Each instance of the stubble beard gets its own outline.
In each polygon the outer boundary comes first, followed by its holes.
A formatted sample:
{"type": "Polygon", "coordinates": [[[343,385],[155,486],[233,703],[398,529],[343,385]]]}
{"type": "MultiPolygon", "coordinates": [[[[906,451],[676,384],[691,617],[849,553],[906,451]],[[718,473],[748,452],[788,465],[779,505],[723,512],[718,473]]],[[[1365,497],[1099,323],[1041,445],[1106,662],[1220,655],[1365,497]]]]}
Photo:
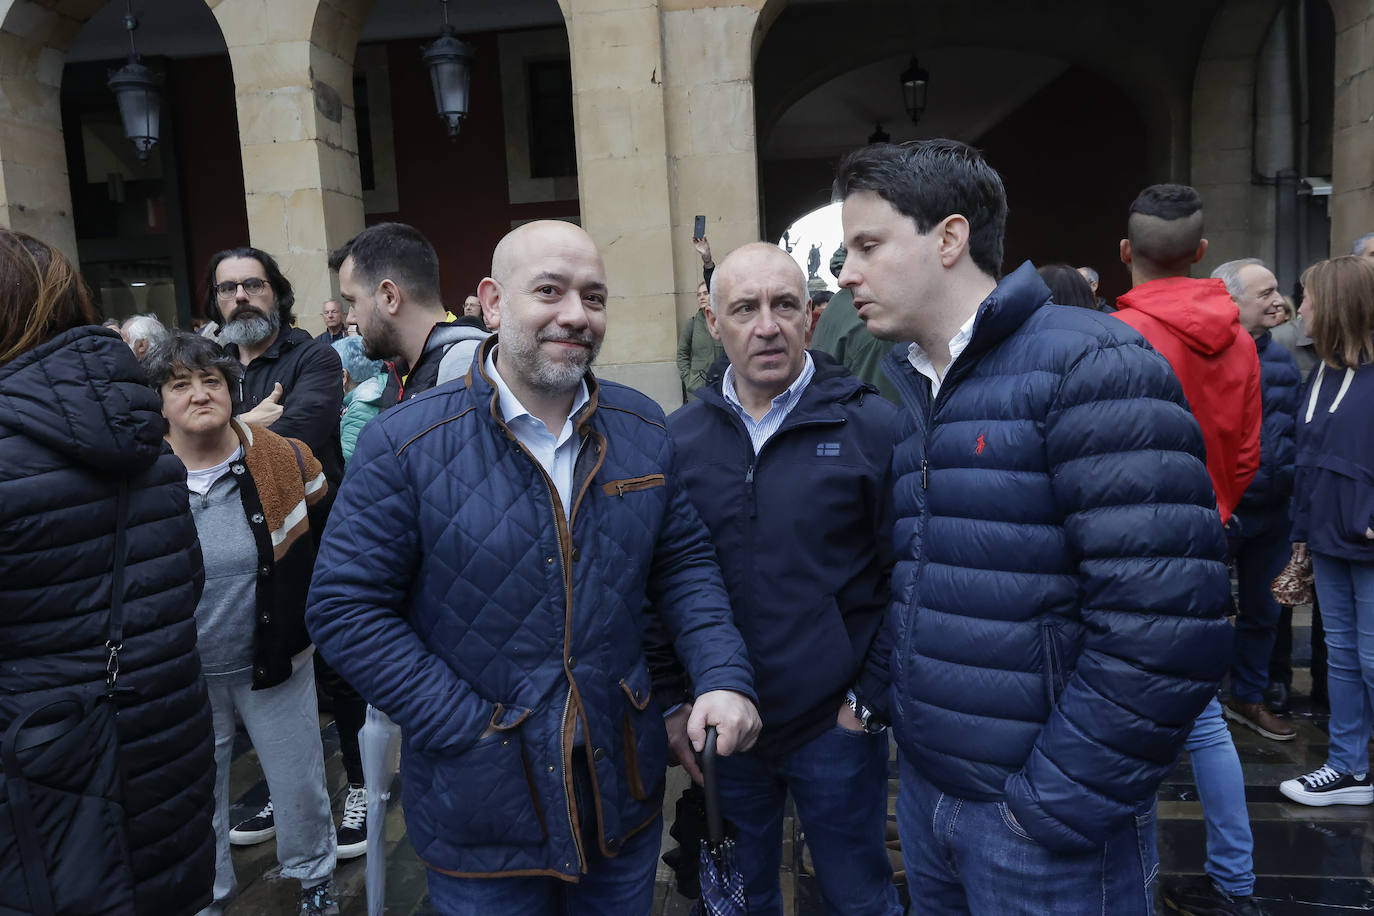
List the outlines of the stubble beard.
{"type": "Polygon", "coordinates": [[[499,339],[508,356],[524,368],[528,384],[540,391],[552,395],[563,395],[575,391],[599,354],[600,341],[594,341],[589,334],[560,334],[543,331],[534,334],[521,329],[507,328],[499,339]],[[572,360],[559,360],[548,355],[539,347],[543,341],[572,340],[586,344],[590,348],[579,353],[575,350],[572,360]]]}

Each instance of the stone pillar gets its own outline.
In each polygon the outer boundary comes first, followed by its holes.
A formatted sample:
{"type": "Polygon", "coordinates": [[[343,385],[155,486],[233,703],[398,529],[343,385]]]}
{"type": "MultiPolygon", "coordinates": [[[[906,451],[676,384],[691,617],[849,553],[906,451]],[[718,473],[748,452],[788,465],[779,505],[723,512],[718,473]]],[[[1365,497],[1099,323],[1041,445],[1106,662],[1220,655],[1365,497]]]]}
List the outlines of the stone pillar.
{"type": "Polygon", "coordinates": [[[327,254],[363,228],[364,218],[352,85],[353,61],[357,40],[372,0],[301,0],[268,6],[263,0],[208,0],[223,32],[233,68],[250,243],[274,255],[294,287],[299,325],[313,332],[323,330],[318,308],[323,301],[337,296],[337,277],[328,269],[327,254]]]}
{"type": "Polygon", "coordinates": [[[612,296],[607,336],[598,368],[602,374],[643,390],[669,410],[682,402],[675,355],[679,319],[696,309],[694,291],[701,278],[701,261],[690,245],[694,215],[705,213],[713,248],[721,257],[736,245],[758,238],[758,200],[753,93],[751,79],[754,34],[760,0],[560,0],[568,27],[572,70],[582,223],[603,251],[612,296]]]}
{"type": "Polygon", "coordinates": [[[605,262],[610,293],[607,334],[598,366],[599,373],[644,391],[669,409],[682,402],[674,358],[676,336],[672,237],[662,215],[669,212],[670,191],[663,93],[663,53],[657,0],[560,0],[568,27],[582,225],[597,242],[605,262]]]}
{"type": "Polygon", "coordinates": [[[1220,9],[1211,23],[1197,67],[1193,90],[1190,182],[1203,197],[1209,250],[1193,275],[1206,276],[1217,265],[1234,258],[1258,256],[1272,261],[1274,250],[1273,188],[1252,184],[1252,132],[1257,61],[1266,34],[1280,5],[1276,0],[1231,0],[1220,9]]]}
{"type": "Polygon", "coordinates": [[[64,2],[25,0],[0,0],[0,225],[32,234],[60,250],[75,264],[78,258],[60,110],[60,89],[65,53],[90,15],[105,3],[100,0],[71,0],[64,2]]]}
{"type": "Polygon", "coordinates": [[[1331,255],[1349,254],[1354,239],[1374,229],[1374,0],[1331,0],[1335,21],[1334,118],[1332,195],[1330,202],[1331,226],[1331,255]]]}

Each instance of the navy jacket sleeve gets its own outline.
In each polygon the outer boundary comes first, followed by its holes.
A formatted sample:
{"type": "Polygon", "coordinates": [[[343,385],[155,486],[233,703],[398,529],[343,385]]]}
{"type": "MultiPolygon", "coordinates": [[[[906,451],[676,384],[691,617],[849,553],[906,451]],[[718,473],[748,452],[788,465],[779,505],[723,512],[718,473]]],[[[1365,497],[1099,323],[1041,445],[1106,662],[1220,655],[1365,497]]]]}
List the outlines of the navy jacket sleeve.
{"type": "MultiPolygon", "coordinates": [[[[885,607],[882,620],[862,664],[853,689],[858,700],[883,724],[891,722],[889,695],[891,685],[890,672],[890,659],[895,646],[895,630],[890,607],[885,607]]],[[[874,518],[875,538],[881,566],[886,574],[890,592],[890,580],[895,560],[893,553],[893,527],[895,514],[892,490],[893,475],[890,458],[881,489],[872,503],[875,508],[874,518]]]]}
{"type": "MultiPolygon", "coordinates": [[[[339,357],[332,347],[307,345],[308,352],[299,361],[297,375],[283,399],[283,413],[269,428],[278,435],[303,440],[324,463],[326,456],[339,451],[339,425],[343,396],[341,377],[342,365],[339,357]]],[[[326,467],[332,482],[337,484],[332,468],[326,467]]]]}
{"type": "Polygon", "coordinates": [[[394,719],[405,732],[410,746],[418,751],[460,753],[475,742],[491,721],[497,706],[476,694],[442,659],[431,652],[404,616],[409,584],[420,563],[418,500],[382,424],[370,422],[361,433],[345,485],[340,491],[319,551],[306,610],[307,628],[325,658],[364,698],[394,719]]]}
{"type": "Polygon", "coordinates": [[[718,689],[736,691],[758,702],[753,687],[753,672],[742,638],[734,624],[728,597],[706,526],[693,505],[676,469],[672,440],[665,437],[660,466],[669,467],[666,479],[669,495],[654,553],[648,587],[649,605],[662,615],[663,624],[671,635],[676,655],[687,670],[696,696],[718,689]]]}
{"type": "Polygon", "coordinates": [[[1150,798],[1173,765],[1194,720],[1213,695],[1230,653],[1231,628],[1222,615],[1230,600],[1224,536],[1204,462],[1202,438],[1167,362],[1138,344],[1119,344],[1090,351],[1067,372],[1046,422],[1046,450],[1070,554],[1077,564],[1084,649],[1022,769],[1007,779],[1006,796],[1011,812],[1032,837],[1054,850],[1083,852],[1098,846],[1150,798]]]}

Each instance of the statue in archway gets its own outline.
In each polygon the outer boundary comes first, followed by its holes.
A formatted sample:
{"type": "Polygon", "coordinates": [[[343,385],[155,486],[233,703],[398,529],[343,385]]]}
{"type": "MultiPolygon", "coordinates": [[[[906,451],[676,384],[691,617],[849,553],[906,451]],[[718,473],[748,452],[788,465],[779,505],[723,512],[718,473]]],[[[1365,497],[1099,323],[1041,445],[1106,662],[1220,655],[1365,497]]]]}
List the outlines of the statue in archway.
{"type": "Polygon", "coordinates": [[[820,244],[813,244],[808,255],[808,280],[817,278],[821,261],[820,244]]]}

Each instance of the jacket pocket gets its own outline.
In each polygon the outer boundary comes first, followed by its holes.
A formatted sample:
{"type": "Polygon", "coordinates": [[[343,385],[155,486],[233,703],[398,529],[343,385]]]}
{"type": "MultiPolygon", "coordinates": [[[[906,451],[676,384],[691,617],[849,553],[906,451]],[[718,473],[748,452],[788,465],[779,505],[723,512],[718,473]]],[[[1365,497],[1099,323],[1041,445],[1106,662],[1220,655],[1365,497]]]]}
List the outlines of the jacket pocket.
{"type": "Polygon", "coordinates": [[[665,475],[658,473],[638,477],[621,479],[607,482],[602,487],[603,492],[609,496],[619,496],[623,497],[626,493],[641,490],[664,486],[666,482],[665,475]]]}
{"type": "Polygon", "coordinates": [[[1041,622],[1042,673],[1047,705],[1047,714],[1052,711],[1065,683],[1062,651],[1058,642],[1058,627],[1051,621],[1041,622]]]}
{"type": "Polygon", "coordinates": [[[436,834],[457,846],[528,846],[542,843],[547,835],[543,813],[536,793],[521,734],[517,731],[498,731],[456,757],[421,754],[430,771],[430,785],[422,800],[428,819],[436,828],[436,834]]]}
{"type": "Polygon", "coordinates": [[[658,707],[653,701],[648,669],[640,662],[632,672],[619,682],[627,701],[622,716],[622,735],[627,789],[631,797],[638,801],[652,800],[661,791],[667,764],[667,737],[658,707]]]}

